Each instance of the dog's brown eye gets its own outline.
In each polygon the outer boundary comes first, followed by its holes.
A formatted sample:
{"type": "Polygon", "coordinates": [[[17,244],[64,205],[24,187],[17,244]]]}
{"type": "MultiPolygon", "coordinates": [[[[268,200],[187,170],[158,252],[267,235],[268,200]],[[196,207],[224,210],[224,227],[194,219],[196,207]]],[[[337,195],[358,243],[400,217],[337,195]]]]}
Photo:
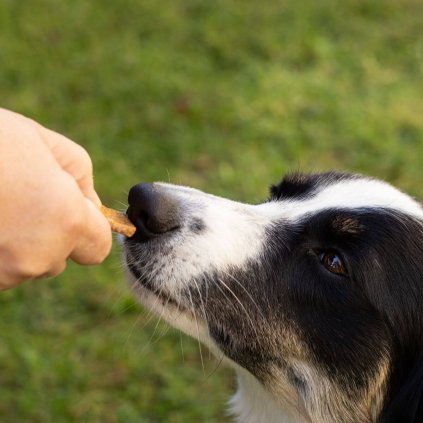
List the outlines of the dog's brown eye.
{"type": "Polygon", "coordinates": [[[329,272],[339,275],[344,276],[349,276],[341,256],[335,251],[325,251],[319,253],[318,256],[321,263],[329,272]]]}

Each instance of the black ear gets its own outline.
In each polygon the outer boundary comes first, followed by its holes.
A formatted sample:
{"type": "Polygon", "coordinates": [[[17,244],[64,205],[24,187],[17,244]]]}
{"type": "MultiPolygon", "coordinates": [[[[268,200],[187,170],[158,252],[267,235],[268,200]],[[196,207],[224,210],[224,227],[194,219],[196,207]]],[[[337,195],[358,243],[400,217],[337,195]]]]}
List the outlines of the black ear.
{"type": "Polygon", "coordinates": [[[386,406],[384,416],[380,421],[384,423],[423,423],[423,358],[415,365],[409,373],[404,383],[402,384],[386,406]]]}

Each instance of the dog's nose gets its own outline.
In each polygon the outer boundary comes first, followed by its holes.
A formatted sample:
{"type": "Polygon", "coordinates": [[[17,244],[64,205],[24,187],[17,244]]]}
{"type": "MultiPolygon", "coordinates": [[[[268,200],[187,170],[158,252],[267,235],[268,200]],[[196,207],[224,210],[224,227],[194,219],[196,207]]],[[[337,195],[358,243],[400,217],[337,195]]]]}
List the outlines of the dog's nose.
{"type": "Polygon", "coordinates": [[[164,188],[157,184],[151,183],[143,183],[133,186],[129,193],[128,200],[129,208],[128,206],[127,214],[132,223],[136,226],[137,230],[134,237],[143,240],[149,239],[175,230],[179,228],[181,223],[181,215],[177,200],[169,195],[164,188]]]}

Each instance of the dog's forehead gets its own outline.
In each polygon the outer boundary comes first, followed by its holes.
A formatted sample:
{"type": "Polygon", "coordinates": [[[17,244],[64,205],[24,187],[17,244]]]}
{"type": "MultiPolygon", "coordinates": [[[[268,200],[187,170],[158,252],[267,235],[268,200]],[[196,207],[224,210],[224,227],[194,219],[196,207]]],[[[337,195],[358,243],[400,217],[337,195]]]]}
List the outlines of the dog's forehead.
{"type": "Polygon", "coordinates": [[[295,196],[284,196],[283,194],[278,198],[274,199],[267,203],[269,212],[284,218],[295,220],[309,214],[314,214],[320,211],[331,209],[349,209],[353,210],[372,209],[387,209],[396,211],[423,220],[423,207],[415,200],[389,184],[379,180],[362,177],[340,178],[336,179],[326,180],[320,176],[314,184],[308,184],[312,187],[305,195],[295,196]]]}

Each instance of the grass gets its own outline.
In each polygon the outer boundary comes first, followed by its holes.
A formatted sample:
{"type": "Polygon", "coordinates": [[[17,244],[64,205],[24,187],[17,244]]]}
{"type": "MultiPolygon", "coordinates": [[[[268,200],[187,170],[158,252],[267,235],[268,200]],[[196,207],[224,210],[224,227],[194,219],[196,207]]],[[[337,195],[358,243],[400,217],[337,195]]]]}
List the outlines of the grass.
{"type": "MultiPolygon", "coordinates": [[[[357,171],[385,179],[423,199],[422,177],[423,161],[423,39],[421,35],[423,4],[420,0],[344,0],[308,0],[267,2],[232,0],[99,1],[7,0],[0,3],[0,80],[1,105],[28,115],[84,145],[93,158],[97,189],[106,205],[123,208],[129,188],[138,181],[163,180],[185,184],[243,201],[257,202],[266,197],[268,184],[279,179],[286,171],[337,169],[357,171]]],[[[225,402],[234,385],[231,371],[222,368],[205,352],[205,368],[203,372],[197,343],[151,318],[135,303],[126,289],[117,246],[105,264],[91,269],[70,264],[65,274],[53,280],[33,282],[0,294],[0,421],[5,422],[137,422],[226,422],[225,402]]]]}

